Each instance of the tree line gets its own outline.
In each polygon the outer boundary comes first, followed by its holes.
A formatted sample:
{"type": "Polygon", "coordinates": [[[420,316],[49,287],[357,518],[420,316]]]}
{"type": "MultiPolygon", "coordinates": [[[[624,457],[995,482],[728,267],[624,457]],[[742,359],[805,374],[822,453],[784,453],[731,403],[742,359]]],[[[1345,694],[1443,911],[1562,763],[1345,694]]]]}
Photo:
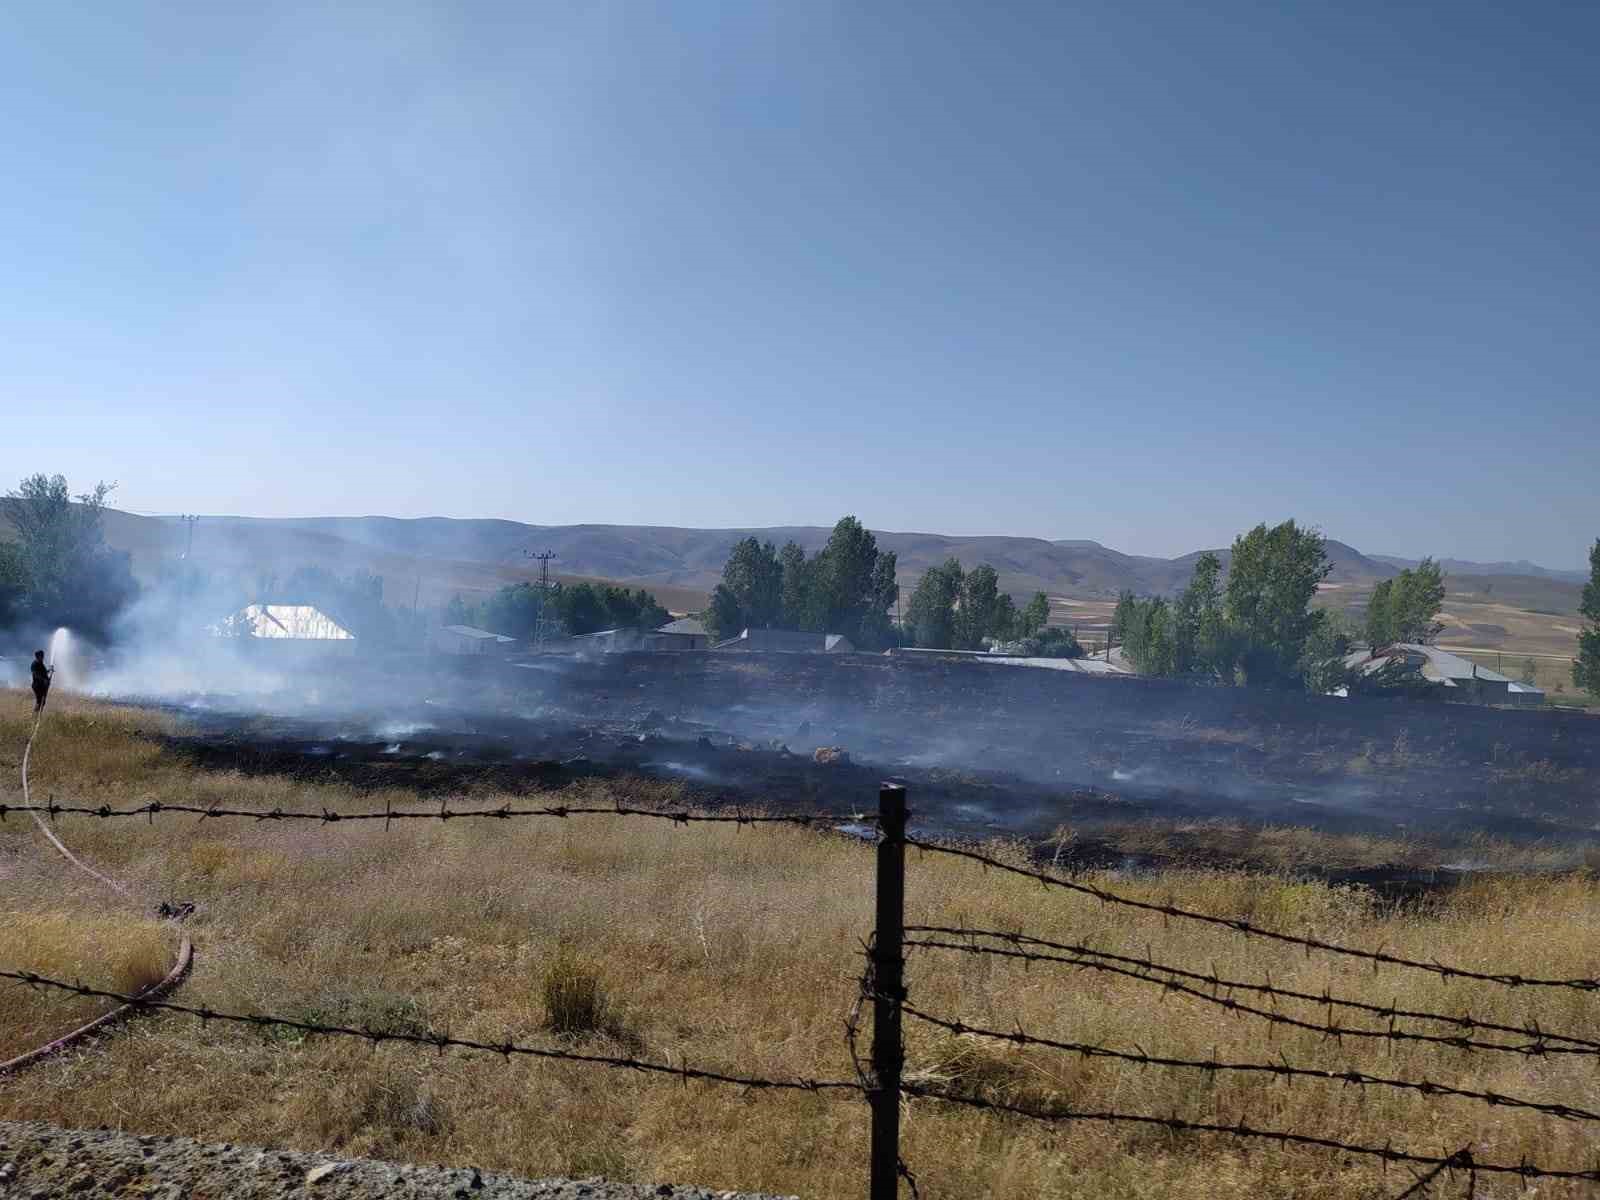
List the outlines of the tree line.
{"type": "Polygon", "coordinates": [[[992,565],[984,562],[965,572],[958,560],[953,558],[925,572],[913,593],[904,624],[905,645],[924,648],[978,650],[998,644],[1029,656],[1081,657],[1082,651],[1070,630],[1048,627],[1049,602],[1045,592],[1035,592],[1026,605],[1019,610],[1010,594],[999,592],[997,573],[992,565]]]}
{"type": "Polygon", "coordinates": [[[1342,686],[1356,690],[1380,690],[1399,686],[1398,671],[1359,675],[1347,669],[1344,662],[1361,635],[1373,649],[1399,642],[1427,643],[1444,628],[1435,621],[1445,595],[1441,569],[1431,557],[1376,586],[1360,629],[1341,611],[1311,606],[1319,586],[1332,570],[1323,536],[1290,520],[1269,528],[1265,522],[1234,540],[1225,586],[1220,557],[1210,551],[1198,556],[1188,585],[1174,599],[1140,598],[1127,590],[1119,597],[1110,632],[1126,660],[1139,674],[1325,693],[1342,686]]]}
{"type": "Polygon", "coordinates": [[[878,549],[875,537],[852,515],[837,521],[825,545],[810,557],[794,540],[779,548],[750,536],[735,544],[701,619],[713,639],[733,638],[746,629],[770,629],[842,634],[860,649],[881,649],[896,643],[894,625],[889,615],[899,595],[896,554],[878,549]]]}
{"type": "Polygon", "coordinates": [[[474,626],[521,640],[533,639],[543,615],[549,632],[574,636],[611,629],[655,629],[671,620],[671,614],[646,590],[585,582],[573,585],[556,582],[545,593],[528,581],[504,587],[479,604],[470,604],[457,595],[446,605],[441,623],[474,626]]]}

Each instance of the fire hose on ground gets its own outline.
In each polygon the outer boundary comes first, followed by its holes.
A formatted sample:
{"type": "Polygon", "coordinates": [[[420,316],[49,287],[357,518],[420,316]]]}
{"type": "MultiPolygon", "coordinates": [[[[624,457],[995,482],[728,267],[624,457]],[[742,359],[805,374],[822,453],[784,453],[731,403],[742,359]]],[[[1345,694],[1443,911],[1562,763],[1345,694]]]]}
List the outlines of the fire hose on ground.
{"type": "MultiPolygon", "coordinates": [[[[0,1076],[29,1067],[96,1034],[125,1019],[142,1008],[139,1003],[126,1003],[39,1047],[0,1063],[0,1076]]],[[[31,812],[34,821],[57,851],[71,864],[113,890],[123,899],[136,906],[140,903],[129,888],[81,860],[61,840],[37,812],[31,812]]],[[[180,935],[181,939],[175,963],[164,978],[139,992],[135,1001],[146,1001],[163,997],[178,987],[188,975],[193,963],[193,946],[189,937],[180,935]]],[[[31,806],[29,766],[34,745],[42,722],[43,708],[37,712],[21,761],[21,775],[24,804],[31,806]]]]}

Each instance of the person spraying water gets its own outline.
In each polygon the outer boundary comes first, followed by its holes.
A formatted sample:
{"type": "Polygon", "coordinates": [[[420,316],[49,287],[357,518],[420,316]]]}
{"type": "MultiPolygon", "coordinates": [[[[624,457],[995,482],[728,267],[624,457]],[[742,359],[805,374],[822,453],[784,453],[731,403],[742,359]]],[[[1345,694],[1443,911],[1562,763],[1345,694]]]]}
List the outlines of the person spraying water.
{"type": "Polygon", "coordinates": [[[46,665],[44,650],[35,651],[34,659],[31,665],[32,689],[35,699],[35,715],[41,714],[45,706],[55,668],[46,665]]]}

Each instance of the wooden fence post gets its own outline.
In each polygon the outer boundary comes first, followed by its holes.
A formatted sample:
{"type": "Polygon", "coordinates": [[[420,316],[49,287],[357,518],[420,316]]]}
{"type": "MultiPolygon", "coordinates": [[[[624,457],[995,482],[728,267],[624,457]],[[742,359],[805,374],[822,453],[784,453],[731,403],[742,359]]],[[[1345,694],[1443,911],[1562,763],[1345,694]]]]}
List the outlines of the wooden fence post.
{"type": "Polygon", "coordinates": [[[871,1110],[870,1200],[898,1200],[900,1093],[904,1057],[901,1005],[905,997],[903,977],[905,836],[908,812],[905,786],[886,782],[881,786],[879,802],[880,838],[877,848],[875,934],[873,943],[874,1023],[871,1056],[873,1088],[869,1095],[871,1110]]]}

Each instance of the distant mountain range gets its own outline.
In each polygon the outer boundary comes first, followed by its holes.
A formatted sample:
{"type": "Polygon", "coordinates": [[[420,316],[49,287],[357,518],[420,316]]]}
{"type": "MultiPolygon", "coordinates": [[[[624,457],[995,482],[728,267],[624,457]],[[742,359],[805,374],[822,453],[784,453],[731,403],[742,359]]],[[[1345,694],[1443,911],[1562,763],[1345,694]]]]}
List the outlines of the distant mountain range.
{"type": "MultiPolygon", "coordinates": [[[[365,570],[384,576],[390,603],[436,602],[454,592],[482,593],[535,573],[529,552],[554,551],[557,577],[606,579],[651,588],[666,605],[679,611],[697,607],[716,582],[733,544],[750,534],[780,545],[792,539],[811,553],[824,545],[831,530],[818,526],[719,529],[602,525],[541,526],[487,519],[357,517],[287,518],[201,517],[194,528],[192,553],[197,562],[215,569],[284,576],[303,564],[343,571],[365,570]]],[[[1036,590],[1074,599],[1110,599],[1126,587],[1142,594],[1173,593],[1187,582],[1200,550],[1174,559],[1120,553],[1093,541],[875,531],[880,547],[897,553],[901,585],[910,588],[926,569],[953,557],[970,567],[984,561],[996,567],[1003,589],[1022,596],[1036,590]]],[[[150,575],[158,562],[184,553],[188,531],[180,520],[110,512],[106,524],[108,542],[133,554],[136,571],[150,575]]],[[[1357,592],[1395,574],[1413,560],[1365,554],[1332,539],[1326,544],[1334,569],[1328,581],[1357,592]]],[[[1520,575],[1571,582],[1577,576],[1525,564],[1481,564],[1445,559],[1446,570],[1455,575],[1520,575]]],[[[1228,551],[1217,550],[1226,567],[1228,551]]]]}
{"type": "MultiPolygon", "coordinates": [[[[1588,572],[1546,568],[1525,560],[1484,563],[1450,558],[1436,559],[1446,574],[1466,576],[1486,576],[1519,575],[1581,584],[1587,582],[1588,572]]],[[[1384,555],[1369,555],[1374,561],[1399,568],[1415,567],[1420,560],[1384,555]]]]}

